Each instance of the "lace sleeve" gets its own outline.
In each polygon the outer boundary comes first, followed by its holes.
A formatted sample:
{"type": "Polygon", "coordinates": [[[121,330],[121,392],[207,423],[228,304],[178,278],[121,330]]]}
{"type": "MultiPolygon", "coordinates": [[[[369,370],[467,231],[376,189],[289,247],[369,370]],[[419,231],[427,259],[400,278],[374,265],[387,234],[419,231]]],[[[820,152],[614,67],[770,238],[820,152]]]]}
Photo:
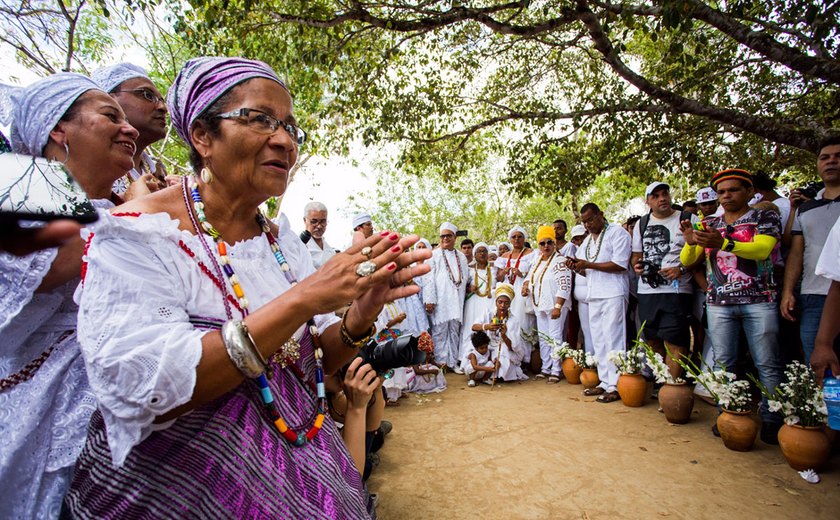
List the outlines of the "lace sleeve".
{"type": "Polygon", "coordinates": [[[58,248],[51,248],[20,257],[15,256],[5,253],[0,253],[0,281],[2,289],[0,293],[0,330],[4,329],[21,311],[30,301],[36,290],[48,272],[58,252],[58,248]]]}
{"type": "MultiPolygon", "coordinates": [[[[98,227],[88,249],[87,273],[83,287],[78,295],[80,305],[78,334],[91,386],[97,398],[105,421],[114,464],[122,464],[130,450],[161,425],[152,425],[155,418],[189,401],[196,381],[196,369],[202,354],[201,338],[205,333],[191,326],[186,308],[191,289],[178,269],[175,246],[158,231],[135,235],[115,222],[121,219],[111,217],[104,227],[98,227]]],[[[147,222],[147,226],[160,227],[159,223],[147,222]]]]}

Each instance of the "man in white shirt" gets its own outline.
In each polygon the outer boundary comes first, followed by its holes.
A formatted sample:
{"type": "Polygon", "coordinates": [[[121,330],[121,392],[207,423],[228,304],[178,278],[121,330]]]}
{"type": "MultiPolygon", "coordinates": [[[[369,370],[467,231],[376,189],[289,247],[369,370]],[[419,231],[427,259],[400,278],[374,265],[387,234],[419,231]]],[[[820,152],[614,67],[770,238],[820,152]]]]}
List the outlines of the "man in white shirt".
{"type": "Polygon", "coordinates": [[[325,205],[320,202],[313,201],[306,204],[303,218],[306,229],[301,235],[301,239],[306,245],[308,250],[312,257],[313,263],[316,269],[320,268],[324,264],[335,254],[335,250],[327,243],[323,237],[328,221],[328,211],[325,205]]]}
{"type": "Polygon", "coordinates": [[[465,297],[469,283],[469,269],[466,257],[455,249],[455,235],[457,228],[454,224],[447,222],[440,226],[440,246],[433,251],[433,256],[429,261],[431,265],[430,280],[424,285],[423,300],[426,310],[431,316],[430,320],[434,344],[436,361],[452,368],[458,367],[461,362],[458,358],[465,297]]]}
{"type": "Polygon", "coordinates": [[[373,235],[373,228],[372,219],[369,213],[365,212],[362,212],[355,215],[352,222],[353,231],[352,244],[353,246],[369,237],[373,235]]]}
{"type": "Polygon", "coordinates": [[[685,243],[680,226],[682,219],[689,219],[694,224],[698,218],[688,212],[680,212],[673,209],[669,185],[663,182],[653,182],[646,189],[645,198],[651,212],[637,221],[632,236],[632,248],[631,265],[639,276],[638,295],[639,320],[645,324],[643,332],[646,343],[665,359],[672,377],[681,377],[682,369],[676,360],[688,355],[691,340],[690,323],[693,307],[691,276],[680,262],[680,254],[685,243]],[[666,355],[666,347],[673,357],[666,355]]]}
{"type": "Polygon", "coordinates": [[[597,360],[600,383],[598,387],[586,390],[584,395],[598,395],[598,402],[609,403],[620,399],[616,389],[618,374],[616,367],[608,358],[609,351],[625,351],[626,310],[629,296],[628,266],[631,252],[631,237],[620,225],[609,224],[598,206],[593,203],[587,203],[581,209],[581,221],[590,234],[585,238],[576,253],[576,259],[567,259],[567,267],[586,277],[586,300],[589,306],[589,326],[592,339],[592,349],[597,360]]]}

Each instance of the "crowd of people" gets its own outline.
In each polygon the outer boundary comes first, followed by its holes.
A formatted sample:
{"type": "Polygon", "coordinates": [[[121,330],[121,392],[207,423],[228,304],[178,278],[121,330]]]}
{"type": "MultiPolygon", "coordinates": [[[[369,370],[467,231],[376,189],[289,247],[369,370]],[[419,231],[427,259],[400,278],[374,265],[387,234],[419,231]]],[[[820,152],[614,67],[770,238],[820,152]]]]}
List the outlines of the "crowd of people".
{"type": "MultiPolygon", "coordinates": [[[[637,333],[680,374],[679,358],[693,356],[734,371],[745,345],[762,383],[772,390],[780,382],[784,362],[794,359],[808,360],[818,376],[840,371],[837,355],[840,297],[840,139],[827,140],[818,151],[817,172],[824,187],[778,195],[772,177],[731,168],[714,174],[693,200],[676,206],[666,182],[651,182],[644,194],[650,213],[622,224],[610,222],[595,203],[584,204],[572,230],[563,219],[531,229],[514,225],[503,242],[475,241],[446,221],[433,241],[388,230],[376,232],[371,214],[361,213],[352,220],[351,247],[339,252],[324,240],[329,208],[313,201],[304,208],[304,231],[296,234],[286,214],[270,221],[259,209],[267,199],[283,195],[306,134],[295,121],[291,92],[266,63],[244,59],[203,57],[187,61],[164,98],[143,69],[125,62],[85,75],[60,72],[22,88],[1,87],[12,102],[11,152],[62,162],[98,211],[98,221],[85,228],[74,222],[6,223],[0,237],[3,287],[0,311],[0,518],[362,518],[375,516],[375,499],[364,486],[391,425],[382,416],[407,393],[443,392],[448,384],[505,385],[533,378],[552,386],[563,378],[555,347],[565,342],[595,358],[601,384],[584,392],[602,403],[616,402],[618,373],[609,354],[623,350],[637,333]],[[170,175],[148,149],[166,134],[167,117],[190,151],[191,175],[170,175]],[[415,337],[419,354],[408,366],[379,367],[370,359],[369,348],[415,337]]],[[[773,443],[782,418],[762,405],[762,440],[773,443]]]]}

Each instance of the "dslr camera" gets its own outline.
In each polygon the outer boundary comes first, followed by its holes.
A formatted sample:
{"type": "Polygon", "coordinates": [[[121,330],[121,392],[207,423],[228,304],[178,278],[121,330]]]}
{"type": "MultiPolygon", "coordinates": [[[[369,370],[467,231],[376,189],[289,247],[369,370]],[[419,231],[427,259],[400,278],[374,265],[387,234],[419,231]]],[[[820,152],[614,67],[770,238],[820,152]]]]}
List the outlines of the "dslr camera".
{"type": "Polygon", "coordinates": [[[396,368],[410,366],[422,363],[427,355],[418,349],[418,338],[411,335],[403,335],[396,338],[377,343],[374,338],[367,342],[358,352],[357,357],[361,357],[364,363],[368,363],[380,376],[396,368]]]}
{"type": "Polygon", "coordinates": [[[814,199],[817,197],[817,193],[824,188],[824,183],[817,181],[807,183],[804,187],[798,189],[801,195],[810,199],[814,199]]]}
{"type": "Polygon", "coordinates": [[[640,277],[642,280],[652,288],[657,288],[662,285],[666,285],[669,283],[659,272],[661,266],[647,260],[640,260],[639,262],[642,266],[643,271],[640,277]]]}

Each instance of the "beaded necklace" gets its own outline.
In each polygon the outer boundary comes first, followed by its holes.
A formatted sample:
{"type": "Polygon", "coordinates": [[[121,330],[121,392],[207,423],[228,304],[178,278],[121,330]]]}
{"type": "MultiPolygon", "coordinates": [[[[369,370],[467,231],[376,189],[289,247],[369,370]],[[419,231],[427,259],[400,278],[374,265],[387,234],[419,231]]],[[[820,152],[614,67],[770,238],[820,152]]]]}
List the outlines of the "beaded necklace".
{"type": "Polygon", "coordinates": [[[474,293],[479,297],[485,297],[490,298],[491,292],[490,282],[491,278],[491,268],[489,262],[486,269],[486,279],[487,289],[483,294],[479,289],[479,281],[478,268],[476,265],[475,271],[474,284],[476,288],[474,293]]]}
{"type": "MultiPolygon", "coordinates": [[[[536,272],[542,263],[543,259],[541,254],[540,258],[537,264],[534,268],[531,273],[531,278],[530,282],[531,288],[531,298],[534,305],[538,307],[539,296],[536,295],[535,284],[534,284],[536,272]]],[[[556,249],[549,258],[539,278],[539,283],[540,297],[542,292],[542,285],[543,279],[549,268],[553,259],[556,254],[556,249]]]]}
{"type": "Polygon", "coordinates": [[[441,251],[442,256],[447,268],[450,279],[455,286],[458,287],[460,286],[463,280],[459,259],[457,257],[457,252],[455,255],[456,264],[458,272],[458,280],[456,281],[452,270],[448,262],[446,254],[446,249],[441,251]]]}
{"type": "MultiPolygon", "coordinates": [[[[227,255],[226,245],[221,235],[206,219],[204,207],[195,178],[190,176],[189,181],[185,177],[182,183],[183,193],[190,218],[199,239],[217,271],[220,280],[223,272],[229,280],[244,318],[249,314],[248,303],[227,255]],[[203,236],[202,228],[212,237],[216,245],[219,258],[217,262],[203,236]],[[189,185],[189,195],[195,215],[190,210],[187,195],[188,181],[189,185]]],[[[287,425],[282,417],[269,385],[268,379],[271,375],[262,374],[254,380],[259,390],[265,410],[284,439],[294,446],[303,446],[314,438],[320,430],[324,422],[327,406],[322,358],[323,354],[318,331],[311,317],[306,323],[312,338],[314,350],[316,391],[317,395],[316,415],[313,424],[306,433],[299,433],[287,425]]],[[[295,286],[297,282],[288,263],[262,214],[258,210],[256,220],[268,242],[275,258],[290,285],[295,286]]],[[[304,374],[292,363],[300,357],[300,344],[292,337],[272,358],[279,362],[282,368],[291,366],[296,376],[303,383],[304,374]],[[277,360],[278,353],[282,357],[277,360]]],[[[231,310],[225,297],[225,306],[228,319],[232,319],[231,310]]],[[[228,293],[225,286],[223,292],[228,293]]]]}
{"type": "MultiPolygon", "coordinates": [[[[524,254],[525,249],[523,247],[518,256],[516,260],[516,265],[515,263],[514,269],[519,270],[521,259],[524,254]]],[[[508,273],[508,280],[512,286],[515,282],[517,275],[514,273],[508,273]]],[[[507,259],[506,268],[510,269],[513,251],[511,251],[507,259]]]]}
{"type": "Polygon", "coordinates": [[[587,261],[593,261],[597,259],[599,255],[604,238],[604,237],[609,226],[609,223],[606,223],[604,228],[601,232],[599,236],[596,251],[594,257],[590,258],[590,246],[592,242],[591,235],[588,240],[585,250],[585,257],[587,261]]]}

